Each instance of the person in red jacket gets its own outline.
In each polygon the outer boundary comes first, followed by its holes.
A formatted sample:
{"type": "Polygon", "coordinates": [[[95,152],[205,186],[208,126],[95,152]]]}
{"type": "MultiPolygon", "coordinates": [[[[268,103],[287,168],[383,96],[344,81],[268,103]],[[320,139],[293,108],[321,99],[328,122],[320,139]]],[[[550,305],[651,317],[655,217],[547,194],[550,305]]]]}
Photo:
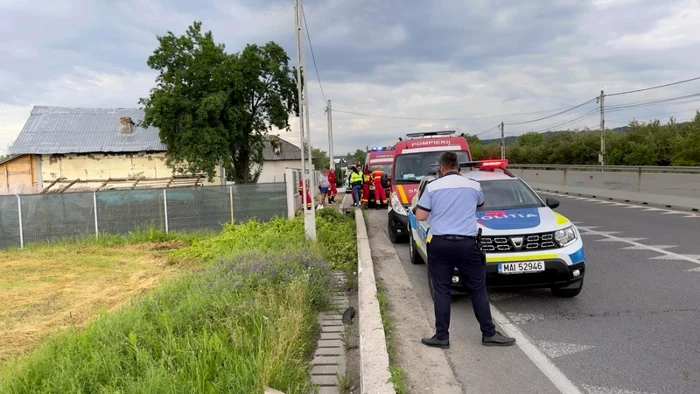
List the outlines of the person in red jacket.
{"type": "Polygon", "coordinates": [[[335,197],[337,194],[336,179],[334,171],[334,169],[330,169],[330,171],[328,175],[328,179],[330,184],[330,188],[328,194],[328,200],[329,204],[333,204],[335,201],[335,197]]]}
{"type": "MultiPolygon", "coordinates": [[[[306,205],[307,209],[312,209],[313,205],[310,195],[309,189],[309,183],[307,180],[306,185],[306,205]]],[[[298,189],[300,196],[302,196],[302,205],[304,204],[303,191],[304,193],[303,186],[303,179],[300,179],[298,189]]]]}
{"type": "Polygon", "coordinates": [[[371,176],[369,172],[369,167],[365,165],[364,169],[363,182],[362,196],[361,201],[361,205],[368,205],[369,197],[370,190],[369,189],[371,183],[373,182],[371,176]]]}
{"type": "Polygon", "coordinates": [[[386,192],[384,188],[381,183],[382,177],[385,173],[380,167],[376,167],[371,175],[374,185],[375,200],[375,204],[378,210],[383,205],[387,205],[388,201],[387,200],[386,192]]]}

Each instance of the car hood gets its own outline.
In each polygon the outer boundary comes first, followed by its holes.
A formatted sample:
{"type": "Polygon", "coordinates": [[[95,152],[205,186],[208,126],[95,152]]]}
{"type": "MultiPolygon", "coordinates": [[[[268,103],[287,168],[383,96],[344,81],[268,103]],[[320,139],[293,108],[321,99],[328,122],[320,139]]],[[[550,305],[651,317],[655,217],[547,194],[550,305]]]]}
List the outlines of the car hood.
{"type": "Polygon", "coordinates": [[[572,225],[569,219],[547,207],[541,207],[539,208],[532,208],[501,210],[485,210],[476,212],[477,221],[484,235],[496,235],[521,234],[524,232],[540,232],[551,231],[572,225]]]}

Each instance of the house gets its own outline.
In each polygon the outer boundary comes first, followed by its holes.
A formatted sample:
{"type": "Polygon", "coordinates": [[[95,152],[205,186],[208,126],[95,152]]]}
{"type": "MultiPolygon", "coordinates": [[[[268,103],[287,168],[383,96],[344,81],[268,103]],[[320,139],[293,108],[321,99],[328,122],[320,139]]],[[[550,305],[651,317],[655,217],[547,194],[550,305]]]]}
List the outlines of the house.
{"type": "MultiPolygon", "coordinates": [[[[214,180],[209,182],[203,174],[179,174],[166,165],[166,147],[160,139],[158,129],[153,127],[145,128],[137,126],[145,115],[141,109],[118,108],[74,108],[35,106],[11,150],[13,157],[3,162],[6,168],[5,183],[0,183],[0,194],[65,192],[73,191],[114,190],[150,188],[164,188],[223,184],[222,171],[218,171],[214,180]]],[[[283,182],[285,166],[297,167],[301,156],[299,148],[276,137],[267,138],[263,155],[265,161],[259,182],[283,182]]]]}

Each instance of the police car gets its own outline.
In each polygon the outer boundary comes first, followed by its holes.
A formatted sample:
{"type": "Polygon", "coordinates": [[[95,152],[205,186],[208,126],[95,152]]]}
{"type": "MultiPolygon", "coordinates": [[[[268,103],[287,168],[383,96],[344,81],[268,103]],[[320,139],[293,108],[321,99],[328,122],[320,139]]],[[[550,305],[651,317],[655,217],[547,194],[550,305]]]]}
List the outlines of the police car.
{"type": "MultiPolygon", "coordinates": [[[[542,199],[522,180],[507,169],[507,160],[489,160],[477,162],[460,163],[461,174],[480,183],[484,194],[484,205],[478,208],[476,214],[479,227],[482,231],[482,248],[486,256],[487,287],[523,287],[550,288],[555,296],[566,297],[575,297],[581,292],[586,268],[582,238],[575,225],[562,215],[553,210],[559,206],[559,202],[552,198],[542,199]]],[[[431,237],[427,222],[417,220],[410,208],[408,214],[410,240],[408,245],[412,264],[430,263],[427,258],[426,246],[431,237]]],[[[416,206],[428,183],[438,177],[432,174],[421,180],[418,192],[411,201],[411,208],[416,206]]],[[[454,294],[468,292],[456,268],[452,280],[454,294]]],[[[432,283],[429,278],[430,291],[433,296],[432,283]]]]}

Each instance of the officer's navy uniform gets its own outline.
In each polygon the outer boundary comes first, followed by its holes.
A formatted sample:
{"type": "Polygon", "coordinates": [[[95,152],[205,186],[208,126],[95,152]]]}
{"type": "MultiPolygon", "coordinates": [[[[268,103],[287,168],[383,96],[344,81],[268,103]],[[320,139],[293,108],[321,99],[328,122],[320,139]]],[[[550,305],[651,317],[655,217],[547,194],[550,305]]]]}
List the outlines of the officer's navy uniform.
{"type": "Polygon", "coordinates": [[[481,329],[483,336],[490,337],[496,333],[490,310],[489,301],[485,285],[485,272],[476,238],[478,227],[475,214],[477,206],[484,204],[484,197],[479,183],[462,176],[457,172],[448,172],[442,177],[428,184],[418,203],[418,208],[430,212],[427,220],[431,239],[427,246],[429,273],[433,283],[436,326],[436,338],[442,340],[449,339],[451,279],[456,266],[470,291],[473,308],[481,329]]]}

